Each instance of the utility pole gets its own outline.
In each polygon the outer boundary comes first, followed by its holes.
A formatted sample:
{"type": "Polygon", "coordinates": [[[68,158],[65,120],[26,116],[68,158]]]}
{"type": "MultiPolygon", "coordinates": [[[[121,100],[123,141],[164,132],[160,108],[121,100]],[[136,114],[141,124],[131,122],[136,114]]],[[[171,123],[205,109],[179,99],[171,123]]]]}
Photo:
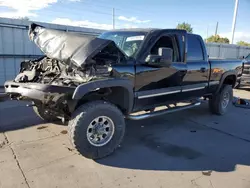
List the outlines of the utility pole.
{"type": "Polygon", "coordinates": [[[215,32],[215,37],[217,35],[218,31],[218,23],[217,21],[215,32]]]}
{"type": "Polygon", "coordinates": [[[233,44],[234,38],[235,28],[237,16],[238,8],[239,0],[235,0],[234,16],[233,18],[232,27],[232,33],[231,44],[233,44]]]}
{"type": "Polygon", "coordinates": [[[113,29],[115,29],[115,8],[113,8],[112,11],[112,21],[113,29]]]}
{"type": "Polygon", "coordinates": [[[209,25],[207,25],[207,35],[206,42],[207,44],[207,40],[209,36],[209,25]]]}

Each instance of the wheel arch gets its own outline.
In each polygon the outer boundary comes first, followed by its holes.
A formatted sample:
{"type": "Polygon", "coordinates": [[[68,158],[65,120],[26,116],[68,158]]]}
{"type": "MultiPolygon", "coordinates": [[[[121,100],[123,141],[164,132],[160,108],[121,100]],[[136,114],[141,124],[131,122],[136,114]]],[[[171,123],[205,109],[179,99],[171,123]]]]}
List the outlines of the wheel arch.
{"type": "Polygon", "coordinates": [[[227,71],[229,72],[225,72],[222,76],[220,81],[219,86],[216,92],[217,93],[219,92],[221,88],[224,84],[229,85],[231,85],[233,89],[235,87],[237,80],[237,75],[236,71],[227,71]]]}
{"type": "MultiPolygon", "coordinates": [[[[134,102],[134,98],[133,87],[132,81],[131,81],[127,79],[107,79],[103,80],[99,80],[79,85],[75,90],[73,94],[72,99],[75,101],[79,101],[76,103],[80,103],[85,100],[89,101],[92,100],[97,100],[105,98],[108,101],[116,105],[125,113],[129,113],[132,111],[134,102]],[[98,96],[99,92],[107,92],[103,95],[99,95],[98,96]]],[[[78,106],[78,104],[75,105],[78,106]]]]}

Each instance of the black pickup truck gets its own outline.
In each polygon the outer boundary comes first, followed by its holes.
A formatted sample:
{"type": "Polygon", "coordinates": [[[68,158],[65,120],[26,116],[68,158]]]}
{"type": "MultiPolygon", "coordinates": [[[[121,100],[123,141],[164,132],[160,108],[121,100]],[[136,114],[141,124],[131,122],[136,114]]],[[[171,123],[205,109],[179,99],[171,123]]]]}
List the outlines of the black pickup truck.
{"type": "Polygon", "coordinates": [[[191,34],[183,30],[169,29],[147,29],[117,30],[106,32],[97,37],[89,36],[81,34],[49,29],[32,23],[29,30],[29,37],[46,55],[36,60],[25,61],[21,63],[20,73],[14,80],[5,82],[5,91],[12,99],[33,101],[31,105],[38,116],[47,121],[56,121],[60,119],[68,123],[70,137],[75,148],[86,157],[94,159],[105,157],[110,154],[118,147],[122,140],[125,132],[125,118],[139,120],[194,107],[200,105],[201,98],[209,100],[209,107],[212,113],[222,115],[227,112],[231,104],[234,88],[242,73],[242,61],[209,60],[203,40],[199,35],[191,34]]]}

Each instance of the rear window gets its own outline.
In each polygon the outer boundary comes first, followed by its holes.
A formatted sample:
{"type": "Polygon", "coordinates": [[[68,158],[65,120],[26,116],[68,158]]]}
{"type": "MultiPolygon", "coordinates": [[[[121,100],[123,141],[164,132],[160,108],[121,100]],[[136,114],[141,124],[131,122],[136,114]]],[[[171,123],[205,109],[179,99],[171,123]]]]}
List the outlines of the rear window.
{"type": "Polygon", "coordinates": [[[190,61],[199,61],[204,60],[203,52],[201,43],[198,37],[194,35],[188,35],[187,48],[188,46],[187,60],[190,61]]]}

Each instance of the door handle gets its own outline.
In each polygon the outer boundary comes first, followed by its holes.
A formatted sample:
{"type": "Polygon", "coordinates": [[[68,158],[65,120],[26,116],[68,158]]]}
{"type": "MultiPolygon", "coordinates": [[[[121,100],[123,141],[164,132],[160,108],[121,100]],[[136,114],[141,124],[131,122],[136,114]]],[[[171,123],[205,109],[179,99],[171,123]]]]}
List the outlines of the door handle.
{"type": "Polygon", "coordinates": [[[201,72],[205,72],[206,70],[205,66],[204,68],[203,66],[200,70],[201,72]]]}

